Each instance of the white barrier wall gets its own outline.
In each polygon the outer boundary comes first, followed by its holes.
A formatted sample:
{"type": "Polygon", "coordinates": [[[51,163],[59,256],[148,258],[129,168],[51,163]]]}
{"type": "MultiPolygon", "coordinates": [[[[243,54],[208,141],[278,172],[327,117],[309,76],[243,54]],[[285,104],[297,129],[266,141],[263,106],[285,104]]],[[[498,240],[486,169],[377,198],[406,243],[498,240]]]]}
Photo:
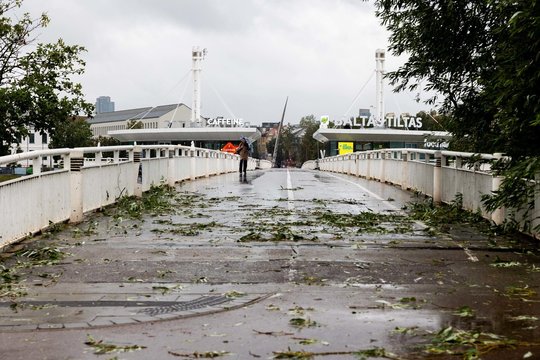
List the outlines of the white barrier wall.
{"type": "Polygon", "coordinates": [[[267,169],[271,169],[272,167],[272,162],[267,160],[258,160],[256,166],[256,168],[263,169],[263,170],[267,169]]]}
{"type": "MultiPolygon", "coordinates": [[[[470,159],[492,160],[500,157],[500,154],[478,154],[416,149],[385,149],[356,153],[319,159],[318,163],[320,170],[349,174],[399,185],[404,189],[417,191],[432,197],[437,202],[449,203],[455,199],[457,194],[462,194],[464,208],[471,211],[481,211],[484,217],[492,220],[500,225],[505,219],[504,209],[499,209],[492,213],[488,213],[483,207],[481,199],[483,194],[490,194],[498,189],[500,178],[494,177],[491,173],[489,164],[478,162],[470,159]]],[[[534,209],[527,219],[521,221],[531,221],[533,228],[540,223],[540,198],[538,194],[535,199],[534,209]]]]}
{"type": "Polygon", "coordinates": [[[50,222],[55,223],[70,218],[70,201],[69,192],[70,182],[69,171],[63,170],[47,176],[34,175],[26,177],[20,180],[13,180],[0,184],[0,210],[2,214],[0,221],[0,242],[4,244],[26,236],[48,226],[50,222]]]}
{"type": "MultiPolygon", "coordinates": [[[[84,213],[113,203],[122,196],[139,196],[153,185],[167,184],[172,185],[177,182],[202,177],[238,171],[239,156],[212,150],[170,145],[153,145],[149,146],[125,146],[45,150],[0,157],[0,165],[5,165],[24,160],[33,164],[33,175],[23,177],[0,183],[0,248],[45,228],[51,224],[69,220],[73,222],[81,221],[84,213]],[[44,156],[54,157],[56,166],[52,171],[42,172],[42,160],[44,156]]],[[[249,158],[247,170],[254,170],[258,164],[258,160],[249,158]]]]}
{"type": "Polygon", "coordinates": [[[318,161],[316,160],[309,160],[305,162],[304,162],[301,167],[303,169],[314,170],[318,168],[318,161]]]}
{"type": "Polygon", "coordinates": [[[134,190],[137,178],[134,176],[134,163],[125,162],[127,163],[110,164],[86,168],[83,168],[84,180],[82,183],[83,192],[83,212],[100,208],[100,207],[112,204],[119,198],[123,196],[130,196],[134,195],[134,190]]]}

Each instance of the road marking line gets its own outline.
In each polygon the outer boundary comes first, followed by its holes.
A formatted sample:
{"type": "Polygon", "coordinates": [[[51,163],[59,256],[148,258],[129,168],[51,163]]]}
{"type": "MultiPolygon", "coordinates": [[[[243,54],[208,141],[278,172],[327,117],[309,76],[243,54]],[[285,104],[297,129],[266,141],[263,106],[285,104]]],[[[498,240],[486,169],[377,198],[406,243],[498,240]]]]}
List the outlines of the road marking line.
{"type": "Polygon", "coordinates": [[[393,210],[400,210],[399,208],[385,200],[377,194],[371,191],[357,183],[338,176],[336,176],[332,174],[325,174],[353,185],[354,185],[359,188],[363,191],[367,193],[372,197],[383,202],[383,204],[384,204],[393,210]]]}
{"type": "Polygon", "coordinates": [[[292,182],[290,172],[287,168],[287,185],[288,205],[288,210],[291,210],[291,212],[294,208],[294,193],[292,189],[292,182]]]}
{"type": "Polygon", "coordinates": [[[456,244],[463,249],[467,256],[470,261],[474,262],[478,262],[479,260],[472,252],[472,251],[458,243],[456,244]]]}
{"type": "MultiPolygon", "coordinates": [[[[288,281],[292,283],[295,279],[298,271],[295,269],[296,263],[296,259],[299,250],[297,246],[291,244],[291,255],[288,262],[289,269],[288,274],[288,281]]],[[[295,201],[291,176],[290,172],[287,168],[287,186],[288,206],[288,210],[291,212],[295,210],[294,199],[295,201]]],[[[295,214],[291,213],[290,217],[294,220],[295,214]]]]}

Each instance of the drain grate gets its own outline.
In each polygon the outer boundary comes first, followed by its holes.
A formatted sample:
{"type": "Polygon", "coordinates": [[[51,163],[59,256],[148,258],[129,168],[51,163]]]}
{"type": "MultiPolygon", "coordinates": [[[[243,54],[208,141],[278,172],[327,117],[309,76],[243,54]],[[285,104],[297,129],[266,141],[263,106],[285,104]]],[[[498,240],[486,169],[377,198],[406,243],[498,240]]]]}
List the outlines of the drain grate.
{"type": "Polygon", "coordinates": [[[217,296],[205,296],[189,301],[177,302],[171,305],[143,309],[137,312],[142,313],[152,316],[167,314],[182,311],[199,309],[211,306],[222,304],[230,301],[232,299],[222,295],[217,296]]]}

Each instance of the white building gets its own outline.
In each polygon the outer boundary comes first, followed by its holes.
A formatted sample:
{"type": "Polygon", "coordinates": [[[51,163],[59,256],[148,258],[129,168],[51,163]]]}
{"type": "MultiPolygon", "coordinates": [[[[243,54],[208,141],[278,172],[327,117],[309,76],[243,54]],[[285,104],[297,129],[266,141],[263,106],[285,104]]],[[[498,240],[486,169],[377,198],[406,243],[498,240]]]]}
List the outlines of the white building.
{"type": "Polygon", "coordinates": [[[128,130],[128,124],[140,121],[143,125],[143,129],[151,129],[180,128],[189,127],[191,122],[191,109],[184,104],[172,104],[159,106],[153,108],[149,107],[102,113],[96,115],[88,120],[94,137],[103,136],[110,136],[109,131],[128,130]]]}

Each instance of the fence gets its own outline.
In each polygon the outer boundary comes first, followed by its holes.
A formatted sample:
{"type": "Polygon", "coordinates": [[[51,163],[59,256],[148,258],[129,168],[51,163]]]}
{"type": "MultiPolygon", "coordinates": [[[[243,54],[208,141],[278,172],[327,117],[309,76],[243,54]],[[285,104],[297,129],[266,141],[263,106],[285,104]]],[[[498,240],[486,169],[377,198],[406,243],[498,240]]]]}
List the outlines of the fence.
{"type": "MultiPolygon", "coordinates": [[[[504,209],[498,209],[491,213],[486,211],[482,204],[482,195],[489,194],[499,189],[502,178],[491,174],[490,164],[482,161],[501,158],[501,154],[479,154],[419,149],[385,149],[379,150],[354,153],[326,158],[318,160],[316,165],[306,163],[306,168],[317,167],[321,170],[348,174],[398,185],[407,190],[413,190],[432,197],[435,202],[442,202],[449,203],[455,199],[457,194],[462,194],[464,208],[471,211],[480,211],[484,217],[492,220],[497,224],[501,224],[507,216],[504,209]]],[[[534,200],[534,207],[531,213],[525,218],[517,219],[521,222],[529,222],[532,230],[540,224],[540,196],[537,194],[534,200]]]]}
{"type": "MultiPolygon", "coordinates": [[[[51,224],[69,220],[73,222],[81,221],[84,213],[113,203],[122,196],[140,196],[154,185],[164,183],[172,185],[180,181],[238,171],[238,155],[198,148],[168,145],[151,145],[149,146],[127,146],[42,150],[0,157],[0,167],[26,159],[32,164],[33,174],[0,183],[0,249],[4,246],[43,229],[51,224]],[[55,159],[55,166],[43,172],[44,157],[51,157],[55,159]]],[[[258,160],[250,158],[248,162],[248,170],[253,170],[259,165],[258,160]]],[[[267,167],[264,161],[260,166],[267,167]]]]}

